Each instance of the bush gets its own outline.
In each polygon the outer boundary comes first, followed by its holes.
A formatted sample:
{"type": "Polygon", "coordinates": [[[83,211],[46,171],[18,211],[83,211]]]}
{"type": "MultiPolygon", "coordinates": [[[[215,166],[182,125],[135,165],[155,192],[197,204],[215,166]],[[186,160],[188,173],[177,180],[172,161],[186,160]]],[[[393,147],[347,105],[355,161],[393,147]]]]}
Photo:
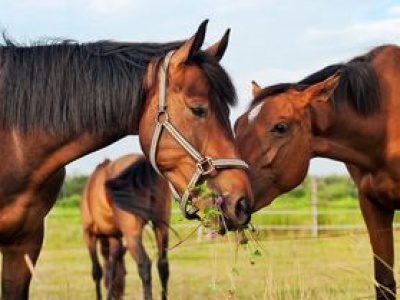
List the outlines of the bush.
{"type": "Polygon", "coordinates": [[[80,199],[83,192],[84,187],[89,176],[83,175],[79,175],[77,176],[67,177],[63,184],[57,201],[55,206],[62,207],[78,207],[79,205],[80,199]]]}
{"type": "Polygon", "coordinates": [[[79,207],[80,199],[81,199],[81,195],[75,194],[68,197],[59,198],[56,203],[56,206],[59,207],[67,208],[72,207],[79,207]]]}

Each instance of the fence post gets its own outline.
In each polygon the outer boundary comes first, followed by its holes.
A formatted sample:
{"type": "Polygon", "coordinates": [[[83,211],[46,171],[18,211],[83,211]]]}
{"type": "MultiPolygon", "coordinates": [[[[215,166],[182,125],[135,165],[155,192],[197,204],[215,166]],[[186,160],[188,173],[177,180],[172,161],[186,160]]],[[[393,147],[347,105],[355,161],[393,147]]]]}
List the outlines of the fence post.
{"type": "Polygon", "coordinates": [[[203,234],[203,225],[202,225],[198,227],[197,232],[197,240],[196,238],[197,243],[201,243],[203,234]]]}
{"type": "Polygon", "coordinates": [[[311,176],[311,199],[312,219],[312,235],[313,237],[317,237],[318,235],[318,209],[317,204],[318,200],[317,193],[317,179],[315,176],[311,176]]]}

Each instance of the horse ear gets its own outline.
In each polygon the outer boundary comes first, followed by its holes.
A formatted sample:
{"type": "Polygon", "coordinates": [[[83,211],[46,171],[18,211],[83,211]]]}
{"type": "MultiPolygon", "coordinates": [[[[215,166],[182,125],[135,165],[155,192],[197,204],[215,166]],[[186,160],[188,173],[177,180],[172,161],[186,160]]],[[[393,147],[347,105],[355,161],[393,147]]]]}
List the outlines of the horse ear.
{"type": "Polygon", "coordinates": [[[331,97],[340,80],[340,72],[336,72],[335,74],[329,77],[323,81],[319,83],[315,84],[310,87],[306,89],[306,91],[309,95],[309,100],[328,101],[331,97]]]}
{"type": "Polygon", "coordinates": [[[252,89],[253,97],[254,98],[259,95],[260,91],[261,93],[261,88],[256,81],[252,80],[254,81],[251,81],[252,85],[252,89]]]}
{"type": "Polygon", "coordinates": [[[246,126],[245,121],[248,119],[244,116],[246,115],[243,115],[241,116],[235,121],[234,126],[234,132],[236,136],[238,131],[238,130],[244,126],[246,126]]]}
{"type": "Polygon", "coordinates": [[[190,38],[178,49],[176,51],[171,60],[171,64],[176,65],[190,61],[194,54],[199,51],[204,41],[206,32],[207,22],[208,24],[208,19],[205,19],[200,25],[196,33],[190,38]]]}
{"type": "Polygon", "coordinates": [[[227,48],[229,39],[230,31],[230,29],[228,28],[223,36],[219,41],[207,48],[206,52],[213,56],[219,61],[221,60],[227,48]]]}

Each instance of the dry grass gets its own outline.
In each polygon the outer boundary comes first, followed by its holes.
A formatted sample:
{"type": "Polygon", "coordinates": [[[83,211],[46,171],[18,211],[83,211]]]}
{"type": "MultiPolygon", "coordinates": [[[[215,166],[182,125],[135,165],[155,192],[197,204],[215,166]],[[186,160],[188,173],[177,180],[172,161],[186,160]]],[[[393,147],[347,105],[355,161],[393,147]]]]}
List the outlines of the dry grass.
{"type": "MultiPolygon", "coordinates": [[[[196,243],[195,239],[189,240],[169,253],[171,273],[169,287],[170,299],[179,300],[213,299],[296,300],[321,299],[328,300],[373,299],[372,258],[368,238],[365,233],[348,233],[333,237],[310,238],[269,235],[267,239],[261,242],[262,256],[254,258],[253,265],[249,253],[242,245],[236,252],[236,245],[227,243],[227,238],[218,238],[208,242],[205,238],[202,243],[196,243]]],[[[45,245],[36,268],[37,275],[31,286],[31,299],[37,300],[76,299],[94,299],[94,286],[91,279],[89,258],[82,240],[79,217],[75,216],[64,217],[54,213],[48,220],[47,225],[48,230],[45,245]]],[[[127,281],[126,299],[141,299],[141,284],[132,259],[127,255],[128,276],[127,281]]],[[[154,296],[158,299],[160,289],[155,268],[153,265],[154,296]]],[[[154,243],[150,233],[145,239],[150,253],[154,258],[154,243]]],[[[397,249],[400,249],[400,239],[396,239],[397,249]]],[[[173,238],[171,244],[177,240],[173,238]]]]}

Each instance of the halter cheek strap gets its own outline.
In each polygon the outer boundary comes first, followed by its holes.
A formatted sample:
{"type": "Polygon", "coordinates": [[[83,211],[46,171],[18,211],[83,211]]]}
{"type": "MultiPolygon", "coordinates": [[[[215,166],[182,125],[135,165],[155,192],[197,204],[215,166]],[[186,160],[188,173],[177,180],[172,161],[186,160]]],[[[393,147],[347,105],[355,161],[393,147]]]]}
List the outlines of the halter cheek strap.
{"type": "Polygon", "coordinates": [[[186,218],[191,219],[199,218],[197,215],[198,209],[191,205],[189,197],[190,192],[202,176],[206,176],[217,169],[235,168],[248,169],[248,164],[239,159],[225,158],[227,159],[218,159],[205,156],[198,152],[169,121],[169,116],[167,110],[167,103],[166,92],[168,84],[168,80],[167,76],[169,63],[174,51],[170,51],[165,57],[160,72],[159,96],[158,109],[158,113],[155,120],[156,124],[151,143],[149,157],[151,163],[154,169],[161,175],[161,173],[157,165],[156,159],[157,149],[163,130],[163,129],[167,130],[170,134],[188,153],[196,162],[196,169],[187,187],[182,196],[177,191],[171,182],[168,183],[175,199],[177,199],[180,205],[182,212],[186,218]]]}

